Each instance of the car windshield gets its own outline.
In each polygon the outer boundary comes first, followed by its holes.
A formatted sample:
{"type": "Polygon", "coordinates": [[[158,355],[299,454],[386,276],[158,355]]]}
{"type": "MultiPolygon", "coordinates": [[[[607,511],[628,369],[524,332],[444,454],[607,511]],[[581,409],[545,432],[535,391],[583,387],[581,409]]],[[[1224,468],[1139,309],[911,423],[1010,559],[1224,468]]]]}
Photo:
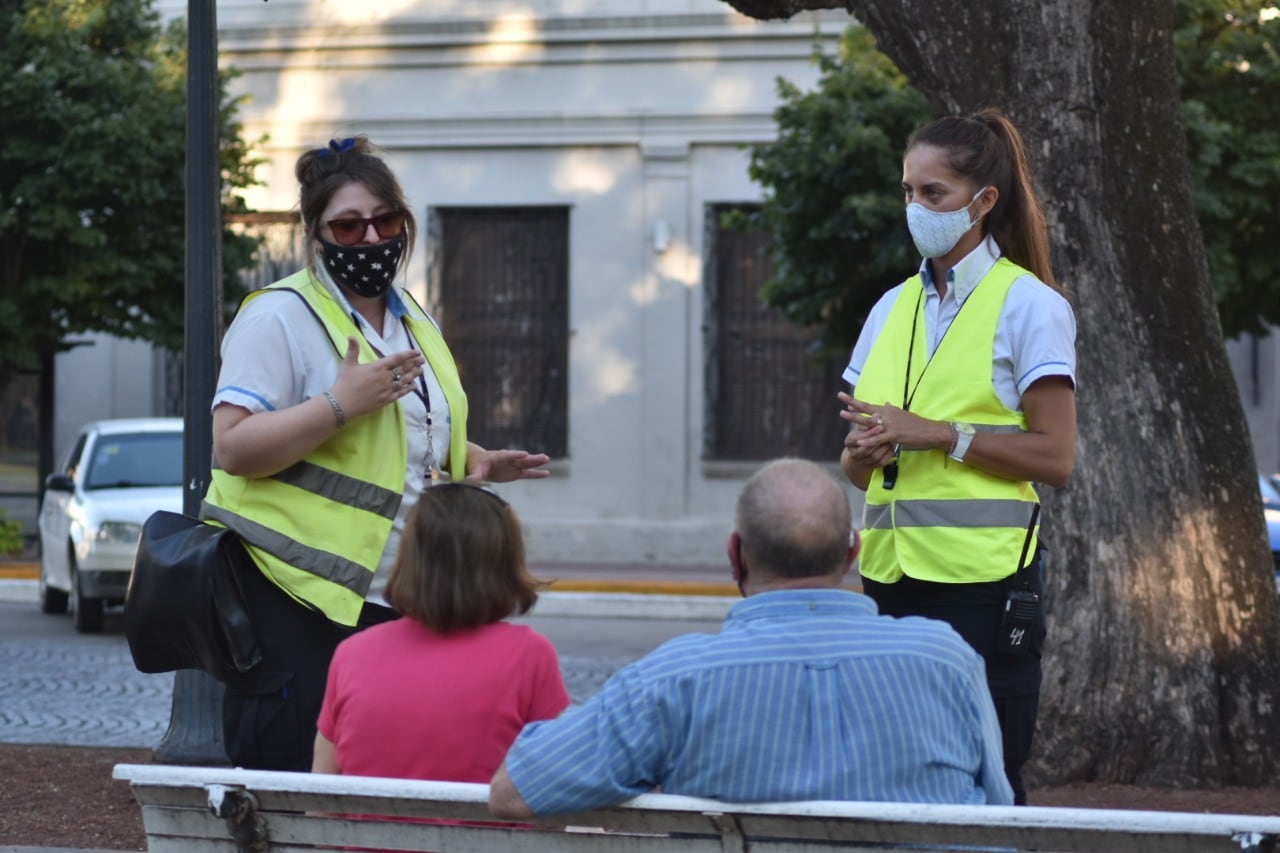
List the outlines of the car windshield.
{"type": "Polygon", "coordinates": [[[181,485],[183,469],[183,447],[182,434],[178,432],[146,432],[100,435],[95,443],[85,482],[85,489],[162,486],[181,485]]]}

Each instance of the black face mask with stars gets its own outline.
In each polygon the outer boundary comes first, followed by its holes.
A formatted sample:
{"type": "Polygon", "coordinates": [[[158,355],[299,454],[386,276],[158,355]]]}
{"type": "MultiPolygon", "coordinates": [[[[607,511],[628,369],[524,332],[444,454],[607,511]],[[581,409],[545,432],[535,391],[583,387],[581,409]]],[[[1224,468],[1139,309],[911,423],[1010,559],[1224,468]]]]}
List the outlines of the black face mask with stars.
{"type": "Polygon", "coordinates": [[[399,262],[403,252],[405,238],[402,234],[385,242],[369,245],[342,246],[319,238],[323,263],[332,279],[362,297],[376,297],[385,293],[395,279],[399,262]]]}

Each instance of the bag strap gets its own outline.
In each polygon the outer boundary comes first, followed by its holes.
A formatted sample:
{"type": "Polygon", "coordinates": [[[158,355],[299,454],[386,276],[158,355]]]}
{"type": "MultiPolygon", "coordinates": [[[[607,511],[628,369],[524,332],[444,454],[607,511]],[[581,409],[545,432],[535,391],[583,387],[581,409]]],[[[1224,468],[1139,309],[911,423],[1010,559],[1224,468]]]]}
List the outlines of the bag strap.
{"type": "MultiPolygon", "coordinates": [[[[1022,574],[1025,567],[1025,562],[1034,530],[1040,511],[1040,505],[1037,501],[1033,508],[1027,528],[1027,532],[1017,566],[1016,571],[1017,574],[1022,574]]],[[[1022,578],[1022,585],[1027,588],[1031,587],[1029,580],[1025,575],[1022,578]]]]}

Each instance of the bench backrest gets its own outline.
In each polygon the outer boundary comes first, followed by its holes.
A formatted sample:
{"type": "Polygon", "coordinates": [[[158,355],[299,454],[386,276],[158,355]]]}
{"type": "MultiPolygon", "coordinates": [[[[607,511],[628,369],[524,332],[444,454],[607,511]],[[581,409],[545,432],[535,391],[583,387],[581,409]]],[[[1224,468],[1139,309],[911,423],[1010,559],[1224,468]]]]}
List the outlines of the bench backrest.
{"type": "Polygon", "coordinates": [[[214,768],[124,764],[115,766],[114,778],[128,780],[142,809],[150,852],[306,851],[330,848],[458,853],[498,851],[627,851],[794,853],[858,849],[861,843],[876,851],[964,850],[1139,851],[1191,853],[1280,851],[1280,817],[1032,807],[977,807],[879,803],[819,802],[746,805],[651,793],[616,807],[571,816],[533,827],[494,819],[487,810],[487,785],[214,768]]]}

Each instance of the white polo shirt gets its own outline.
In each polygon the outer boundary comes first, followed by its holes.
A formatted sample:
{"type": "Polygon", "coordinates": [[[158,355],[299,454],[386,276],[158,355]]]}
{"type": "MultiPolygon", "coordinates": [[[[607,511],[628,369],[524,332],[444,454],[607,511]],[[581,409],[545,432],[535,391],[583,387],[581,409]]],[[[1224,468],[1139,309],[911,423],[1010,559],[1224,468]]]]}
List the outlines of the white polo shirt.
{"type": "MultiPolygon", "coordinates": [[[[1063,296],[1028,273],[1014,280],[998,318],[993,353],[992,381],[999,399],[1012,410],[1022,411],[1021,397],[1036,380],[1048,376],[1065,376],[1075,385],[1075,345],[1076,325],[1073,310],[1063,296]]],[[[947,294],[940,299],[926,260],[921,266],[925,300],[923,329],[931,358],[963,304],[1000,257],[1000,249],[990,236],[947,273],[947,294]]],[[[900,284],[887,292],[874,306],[861,332],[842,377],[855,388],[867,358],[904,286],[900,284]]],[[[872,405],[886,402],[868,400],[872,405]]]]}

